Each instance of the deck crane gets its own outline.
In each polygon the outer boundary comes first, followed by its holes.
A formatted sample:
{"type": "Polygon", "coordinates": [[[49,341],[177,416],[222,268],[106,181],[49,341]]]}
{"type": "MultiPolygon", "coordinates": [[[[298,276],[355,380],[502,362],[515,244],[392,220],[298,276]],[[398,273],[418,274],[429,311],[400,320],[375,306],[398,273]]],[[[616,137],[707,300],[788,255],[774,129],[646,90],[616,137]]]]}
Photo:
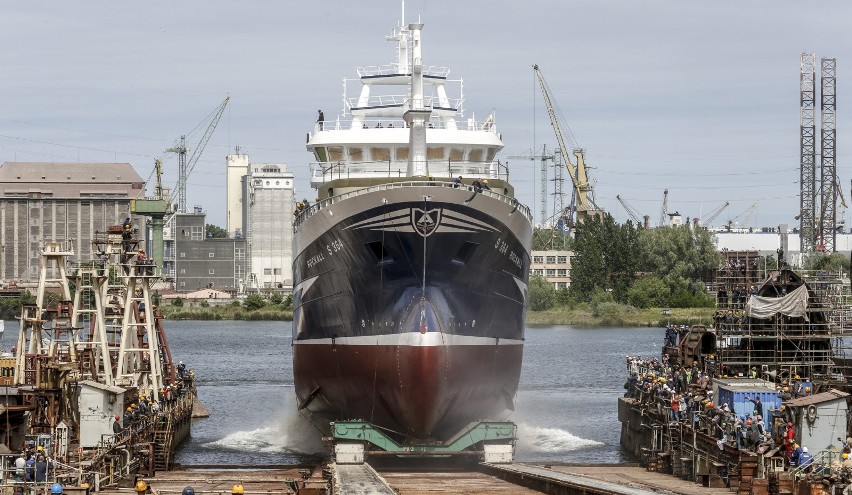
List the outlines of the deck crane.
{"type": "Polygon", "coordinates": [[[573,150],[573,154],[576,158],[577,164],[572,163],[570,159],[571,154],[568,149],[562,129],[551,96],[551,92],[537,63],[533,68],[539,83],[544,101],[557,141],[558,146],[572,181],[573,188],[576,195],[576,206],[577,222],[581,222],[585,218],[591,216],[601,216],[603,211],[596,206],[592,198],[592,188],[588,180],[584,156],[584,150],[577,148],[573,150]]]}
{"type": "Polygon", "coordinates": [[[707,215],[706,219],[701,222],[704,226],[709,226],[711,222],[712,222],[731,204],[727,200],[724,204],[712,211],[707,215]]]}
{"type": "Polygon", "coordinates": [[[177,187],[170,200],[172,203],[177,196],[178,204],[177,211],[183,213],[187,212],[186,182],[188,178],[198,161],[214,131],[231,97],[227,96],[214,110],[211,114],[212,118],[200,141],[187,160],[187,155],[188,149],[186,145],[186,136],[182,134],[179,144],[165,151],[178,154],[179,170],[177,187]]]}

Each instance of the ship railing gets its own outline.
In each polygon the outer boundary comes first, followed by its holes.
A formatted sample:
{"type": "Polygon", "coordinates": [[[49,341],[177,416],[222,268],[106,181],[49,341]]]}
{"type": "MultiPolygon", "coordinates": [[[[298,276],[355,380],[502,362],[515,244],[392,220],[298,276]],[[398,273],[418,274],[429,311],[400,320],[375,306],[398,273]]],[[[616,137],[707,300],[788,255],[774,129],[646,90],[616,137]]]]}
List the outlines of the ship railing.
{"type": "Polygon", "coordinates": [[[354,97],[346,99],[347,108],[352,109],[363,109],[387,107],[400,106],[404,106],[414,101],[420,103],[414,107],[427,108],[447,109],[456,110],[462,103],[462,98],[446,98],[427,96],[420,100],[411,100],[410,95],[402,94],[397,95],[373,95],[364,100],[354,97]]]}
{"type": "MultiPolygon", "coordinates": [[[[333,131],[367,129],[406,129],[407,125],[402,118],[380,117],[372,117],[366,118],[360,117],[358,118],[338,118],[334,120],[328,120],[321,122],[315,122],[313,129],[314,134],[321,131],[333,131]]],[[[468,119],[452,120],[450,124],[436,114],[427,123],[428,129],[439,129],[469,132],[491,132],[497,134],[497,127],[493,120],[482,120],[468,119]]]]}
{"type": "MultiPolygon", "coordinates": [[[[422,187],[427,184],[431,187],[459,188],[458,184],[445,180],[435,179],[431,181],[410,181],[392,182],[358,189],[327,198],[316,203],[298,213],[294,222],[294,227],[298,228],[307,218],[325,208],[339,202],[355,197],[375,192],[410,187],[422,187]]],[[[527,220],[532,221],[532,215],[529,207],[521,203],[515,198],[490,190],[483,190],[478,193],[501,201],[511,206],[522,214],[527,220]]],[[[467,185],[460,186],[474,193],[474,187],[467,185]]]]}
{"type": "Polygon", "coordinates": [[[840,470],[842,460],[842,452],[839,450],[823,450],[816,454],[807,464],[796,466],[790,470],[790,474],[794,479],[798,479],[808,473],[815,473],[827,476],[834,474],[840,470]]]}
{"type": "MultiPolygon", "coordinates": [[[[314,162],[309,165],[311,182],[315,184],[341,179],[373,177],[380,178],[402,178],[406,177],[409,161],[393,160],[386,161],[340,162],[336,163],[314,162]]],[[[508,166],[499,161],[463,161],[441,160],[427,160],[428,174],[434,178],[451,178],[461,176],[465,178],[494,179],[501,179],[508,182],[509,176],[508,166]]]]}
{"type": "MultiPolygon", "coordinates": [[[[401,73],[397,64],[380,65],[362,66],[356,67],[356,71],[359,77],[371,77],[382,76],[401,75],[408,76],[412,73],[410,71],[401,73]]],[[[423,66],[423,76],[440,77],[446,78],[451,70],[447,67],[437,66],[423,66]]]]}

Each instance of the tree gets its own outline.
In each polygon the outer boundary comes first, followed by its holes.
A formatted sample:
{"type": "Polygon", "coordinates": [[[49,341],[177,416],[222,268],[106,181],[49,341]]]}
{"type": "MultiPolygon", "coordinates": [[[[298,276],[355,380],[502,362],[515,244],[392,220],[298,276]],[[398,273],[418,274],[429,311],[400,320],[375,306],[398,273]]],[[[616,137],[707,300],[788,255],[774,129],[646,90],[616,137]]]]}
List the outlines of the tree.
{"type": "Polygon", "coordinates": [[[635,282],[627,292],[627,300],[633,306],[638,308],[659,307],[663,307],[668,306],[670,295],[669,289],[663,280],[655,276],[650,276],[639,279],[635,282]]]}
{"type": "Polygon", "coordinates": [[[544,277],[537,275],[532,275],[530,278],[528,296],[528,308],[534,311],[540,311],[550,309],[554,304],[556,300],[556,292],[552,283],[548,282],[544,277]]]}
{"type": "Polygon", "coordinates": [[[848,273],[849,269],[849,260],[846,255],[838,253],[820,253],[817,252],[807,255],[802,266],[806,270],[817,270],[844,271],[848,273]]]}
{"type": "Polygon", "coordinates": [[[615,300],[621,302],[626,301],[627,291],[635,279],[638,263],[638,232],[631,222],[619,225],[610,214],[601,219],[596,217],[583,219],[575,229],[574,254],[571,271],[571,290],[576,300],[589,301],[595,291],[610,289],[615,300]]]}
{"type": "Polygon", "coordinates": [[[265,301],[260,295],[256,294],[252,294],[247,296],[243,302],[243,305],[246,309],[253,310],[259,309],[265,306],[265,301]]]}
{"type": "Polygon", "coordinates": [[[226,230],[222,228],[212,224],[206,224],[206,238],[227,238],[228,236],[226,230]]]}
{"type": "Polygon", "coordinates": [[[687,292],[693,296],[705,293],[703,280],[709,280],[720,264],[720,256],[715,247],[715,240],[711,233],[704,229],[692,229],[687,225],[682,226],[668,227],[641,231],[639,237],[639,271],[653,273],[666,284],[671,294],[675,294],[687,292]]]}
{"type": "Polygon", "coordinates": [[[533,237],[532,250],[571,250],[573,245],[573,240],[562,231],[554,229],[535,228],[533,232],[533,237]]]}

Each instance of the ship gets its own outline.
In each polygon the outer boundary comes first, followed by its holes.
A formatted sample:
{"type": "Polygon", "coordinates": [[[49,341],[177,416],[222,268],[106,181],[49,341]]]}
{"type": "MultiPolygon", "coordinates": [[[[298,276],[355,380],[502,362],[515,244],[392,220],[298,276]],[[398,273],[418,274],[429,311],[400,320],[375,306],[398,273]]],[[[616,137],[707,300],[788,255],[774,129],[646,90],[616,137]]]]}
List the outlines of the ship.
{"type": "Polygon", "coordinates": [[[465,116],[461,81],[449,79],[449,68],[423,65],[422,23],[398,24],[387,39],[395,44],[397,61],[388,65],[357,67],[356,97],[345,96],[341,115],[327,120],[322,112],[306,142],[316,161],[310,164],[310,181],[318,196],[297,206],[294,228],[294,311],[292,336],[294,384],[299,409],[325,422],[357,418],[401,439],[445,441],[473,422],[504,419],[513,408],[521,371],[532,226],[530,209],[516,200],[507,165],[495,157],[504,146],[493,113],[482,120],[465,116]]]}

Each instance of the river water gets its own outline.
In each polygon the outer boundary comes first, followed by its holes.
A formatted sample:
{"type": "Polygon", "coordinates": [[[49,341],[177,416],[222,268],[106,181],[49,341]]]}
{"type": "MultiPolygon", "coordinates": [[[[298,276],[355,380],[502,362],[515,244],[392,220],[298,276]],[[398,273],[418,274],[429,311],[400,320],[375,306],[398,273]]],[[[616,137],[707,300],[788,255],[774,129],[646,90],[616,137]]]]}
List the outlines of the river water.
{"type": "MultiPolygon", "coordinates": [[[[200,399],[212,416],[193,421],[191,438],[179,448],[175,461],[184,464],[272,465],[311,462],[310,453],[323,452],[320,434],[297,413],[293,388],[290,322],[170,321],[167,325],[167,336],[174,356],[196,372],[200,399]]],[[[625,460],[619,449],[620,425],[617,420],[617,398],[624,393],[625,355],[657,356],[662,338],[662,329],[634,328],[581,328],[554,326],[527,328],[521,381],[512,420],[518,424],[517,460],[580,463],[619,463],[625,460]]]]}

